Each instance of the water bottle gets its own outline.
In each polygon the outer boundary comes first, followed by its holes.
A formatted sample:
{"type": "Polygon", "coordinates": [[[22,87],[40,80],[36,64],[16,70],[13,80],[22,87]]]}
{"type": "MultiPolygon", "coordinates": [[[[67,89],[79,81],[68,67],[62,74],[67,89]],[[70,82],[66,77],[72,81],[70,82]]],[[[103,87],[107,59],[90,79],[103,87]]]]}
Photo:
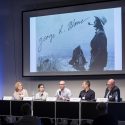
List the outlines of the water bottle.
{"type": "Polygon", "coordinates": [[[116,91],[115,96],[115,102],[118,102],[118,93],[116,91]]]}

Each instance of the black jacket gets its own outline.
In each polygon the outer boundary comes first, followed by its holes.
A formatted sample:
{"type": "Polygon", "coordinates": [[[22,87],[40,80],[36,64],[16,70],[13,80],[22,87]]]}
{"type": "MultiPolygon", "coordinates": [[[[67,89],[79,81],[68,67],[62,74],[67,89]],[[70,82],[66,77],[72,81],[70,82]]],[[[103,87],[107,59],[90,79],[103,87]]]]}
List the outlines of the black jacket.
{"type": "Polygon", "coordinates": [[[104,96],[106,98],[107,94],[108,94],[108,99],[109,99],[109,101],[115,101],[115,97],[116,97],[116,92],[118,97],[118,102],[122,99],[120,98],[120,89],[116,86],[113,87],[112,90],[109,92],[108,88],[106,88],[106,90],[105,90],[105,96],[104,96]],[[109,92],[109,95],[108,92],[109,92]]]}

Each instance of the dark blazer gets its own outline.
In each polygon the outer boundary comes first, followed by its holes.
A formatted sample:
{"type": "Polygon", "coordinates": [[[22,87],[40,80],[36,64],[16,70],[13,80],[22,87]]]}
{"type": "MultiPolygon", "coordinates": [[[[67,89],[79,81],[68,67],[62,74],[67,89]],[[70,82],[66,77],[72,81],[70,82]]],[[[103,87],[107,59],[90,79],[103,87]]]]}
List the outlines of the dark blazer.
{"type": "MultiPolygon", "coordinates": [[[[109,101],[115,101],[116,93],[117,93],[118,98],[118,102],[121,100],[120,95],[120,89],[116,86],[114,86],[110,92],[108,96],[109,101]]],[[[105,91],[105,97],[104,95],[105,99],[109,91],[107,87],[105,91]]]]}

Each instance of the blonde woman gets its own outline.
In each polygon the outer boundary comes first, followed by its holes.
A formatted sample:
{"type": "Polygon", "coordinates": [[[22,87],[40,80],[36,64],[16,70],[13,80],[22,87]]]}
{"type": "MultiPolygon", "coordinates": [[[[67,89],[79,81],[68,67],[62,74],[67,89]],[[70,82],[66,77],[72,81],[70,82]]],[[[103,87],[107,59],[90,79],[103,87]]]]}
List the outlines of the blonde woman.
{"type": "Polygon", "coordinates": [[[24,89],[23,84],[20,82],[16,82],[15,86],[15,90],[13,94],[15,100],[23,100],[23,97],[27,97],[28,95],[28,93],[26,89],[24,89]]]}

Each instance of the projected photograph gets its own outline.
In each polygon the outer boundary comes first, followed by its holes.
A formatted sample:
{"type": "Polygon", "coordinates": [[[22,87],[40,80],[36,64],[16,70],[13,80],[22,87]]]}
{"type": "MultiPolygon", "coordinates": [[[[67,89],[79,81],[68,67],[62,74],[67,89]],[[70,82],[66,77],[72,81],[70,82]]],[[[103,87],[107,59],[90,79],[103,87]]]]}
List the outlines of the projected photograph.
{"type": "Polygon", "coordinates": [[[85,11],[66,13],[50,15],[30,17],[30,72],[58,72],[93,71],[109,71],[122,70],[122,38],[121,14],[121,7],[113,8],[85,11]]]}

